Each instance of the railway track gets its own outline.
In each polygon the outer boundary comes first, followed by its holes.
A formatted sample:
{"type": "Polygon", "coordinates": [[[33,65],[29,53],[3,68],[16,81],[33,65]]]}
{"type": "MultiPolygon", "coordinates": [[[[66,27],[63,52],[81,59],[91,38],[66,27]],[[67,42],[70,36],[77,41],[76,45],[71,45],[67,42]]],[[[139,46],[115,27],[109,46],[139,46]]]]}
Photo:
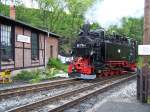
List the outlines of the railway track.
{"type": "Polygon", "coordinates": [[[47,82],[35,84],[32,84],[24,86],[12,88],[8,89],[0,90],[0,100],[5,99],[12,97],[19,96],[35,92],[36,92],[52,89],[57,87],[61,87],[66,86],[70,84],[75,84],[73,83],[78,82],[77,80],[73,79],[61,79],[63,80],[59,80],[47,82]]]}
{"type": "Polygon", "coordinates": [[[48,97],[45,98],[38,101],[33,102],[29,104],[24,105],[14,108],[11,109],[6,112],[26,112],[30,111],[35,112],[41,111],[40,112],[45,110],[47,112],[60,112],[75,105],[84,100],[95,95],[108,90],[109,89],[115,86],[128,80],[132,79],[136,77],[136,75],[130,75],[132,76],[124,77],[119,77],[106,80],[98,82],[96,82],[92,84],[85,87],[80,88],[75,90],[70,91],[70,92],[63,93],[59,95],[48,97]]]}

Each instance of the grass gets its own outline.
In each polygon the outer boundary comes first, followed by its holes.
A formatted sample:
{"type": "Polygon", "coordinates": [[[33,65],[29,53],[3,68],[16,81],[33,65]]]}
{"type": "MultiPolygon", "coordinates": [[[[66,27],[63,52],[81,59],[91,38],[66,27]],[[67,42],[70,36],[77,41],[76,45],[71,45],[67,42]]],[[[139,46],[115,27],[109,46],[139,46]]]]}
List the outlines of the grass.
{"type": "Polygon", "coordinates": [[[150,96],[148,96],[148,98],[147,103],[150,104],[150,96]]]}
{"type": "Polygon", "coordinates": [[[137,62],[137,66],[140,68],[144,67],[143,66],[143,58],[142,57],[138,57],[137,62]]]}
{"type": "MultiPolygon", "coordinates": [[[[139,56],[137,59],[137,66],[138,68],[142,68],[144,65],[144,61],[143,57],[139,56]]],[[[150,69],[150,57],[148,57],[148,62],[147,62],[149,66],[150,69]]]]}

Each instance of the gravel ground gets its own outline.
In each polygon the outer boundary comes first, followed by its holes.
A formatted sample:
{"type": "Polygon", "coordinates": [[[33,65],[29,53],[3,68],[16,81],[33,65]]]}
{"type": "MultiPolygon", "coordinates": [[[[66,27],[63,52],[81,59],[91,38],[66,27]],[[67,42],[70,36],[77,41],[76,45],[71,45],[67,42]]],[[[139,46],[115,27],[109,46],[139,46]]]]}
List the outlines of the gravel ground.
{"type": "MultiPolygon", "coordinates": [[[[48,104],[42,107],[36,108],[36,110],[31,112],[38,112],[36,111],[41,112],[48,112],[48,110],[49,110],[62,105],[66,103],[79,98],[80,97],[85,96],[85,95],[90,93],[94,91],[99,89],[100,88],[107,86],[109,84],[105,84],[103,85],[99,85],[91,89],[83,91],[82,93],[72,95],[65,98],[63,98],[57,101],[51,102],[48,104]]],[[[111,83],[114,82],[116,81],[111,81],[111,83]]]]}
{"type": "Polygon", "coordinates": [[[18,81],[16,82],[8,83],[4,84],[0,84],[0,90],[2,90],[12,88],[18,87],[29,84],[30,83],[25,82],[21,81],[23,82],[18,81]]]}
{"type": "MultiPolygon", "coordinates": [[[[31,83],[23,81],[15,81],[11,83],[1,84],[0,85],[0,90],[8,89],[12,88],[19,87],[31,84],[31,83]]],[[[55,80],[66,79],[65,77],[56,77],[48,80],[44,80],[39,83],[43,82],[47,82],[55,80]]]]}
{"type": "Polygon", "coordinates": [[[89,111],[87,112],[92,112],[94,111],[90,109],[93,108],[95,108],[95,106],[100,106],[109,100],[110,101],[114,101],[129,102],[137,102],[136,97],[136,80],[133,80],[129,81],[116,87],[111,89],[111,90],[108,91],[93,97],[92,98],[85,101],[84,101],[78,105],[77,105],[72,108],[65,111],[66,112],[84,112],[89,111]]]}
{"type": "Polygon", "coordinates": [[[62,94],[62,93],[67,92],[72,90],[77,89],[81,87],[87,86],[88,85],[92,83],[85,83],[83,84],[77,84],[69,85],[66,87],[62,87],[55,89],[57,88],[47,91],[43,91],[36,93],[28,94],[23,96],[19,96],[7,99],[8,100],[2,100],[0,103],[0,112],[3,112],[7,110],[15,107],[21,105],[30,103],[34,101],[36,101],[40,99],[42,99],[46,97],[51,96],[62,94]]]}
{"type": "MultiPolygon", "coordinates": [[[[72,108],[65,111],[66,112],[83,112],[88,111],[86,110],[93,108],[100,100],[100,103],[101,105],[107,101],[108,99],[113,101],[116,100],[116,101],[119,100],[131,102],[136,102],[136,82],[137,81],[133,80],[125,83],[112,89],[107,92],[101,94],[85,101],[82,103],[72,108]]],[[[44,91],[32,94],[29,94],[21,97],[21,96],[11,98],[7,100],[4,100],[0,102],[0,112],[3,112],[14,107],[25,104],[33,102],[46,97],[51,96],[62,94],[62,93],[70,91],[74,89],[78,89],[79,87],[83,87],[88,85],[91,83],[84,83],[86,84],[78,85],[71,85],[67,87],[65,87],[49,90],[51,91],[44,91]]],[[[61,103],[62,102],[55,102],[54,105],[51,105],[51,108],[54,107],[59,104],[62,105],[65,100],[61,103]]],[[[67,101],[69,99],[66,99],[66,103],[67,101]]],[[[10,86],[13,87],[15,86],[10,86]]]]}

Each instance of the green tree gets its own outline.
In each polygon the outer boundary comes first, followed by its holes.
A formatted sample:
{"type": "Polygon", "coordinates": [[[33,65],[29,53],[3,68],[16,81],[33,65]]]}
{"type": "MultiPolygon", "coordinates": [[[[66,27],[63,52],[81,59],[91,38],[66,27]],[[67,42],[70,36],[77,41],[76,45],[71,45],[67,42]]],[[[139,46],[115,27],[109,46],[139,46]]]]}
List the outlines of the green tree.
{"type": "Polygon", "coordinates": [[[142,41],[143,31],[143,20],[144,22],[143,17],[139,19],[140,18],[134,18],[130,17],[128,18],[123,18],[122,21],[122,31],[124,31],[124,33],[130,37],[134,38],[140,42],[142,41]]]}
{"type": "Polygon", "coordinates": [[[89,26],[91,27],[89,28],[94,30],[98,28],[102,28],[101,27],[99,23],[93,23],[89,26]]]}
{"type": "Polygon", "coordinates": [[[6,0],[5,0],[5,4],[4,5],[1,1],[0,4],[0,14],[5,16],[9,16],[9,6],[6,5],[6,0]]]}
{"type": "Polygon", "coordinates": [[[125,35],[131,38],[135,38],[139,43],[142,42],[143,30],[143,17],[139,18],[125,17],[123,19],[122,17],[121,25],[122,23],[121,27],[116,26],[118,25],[113,25],[109,26],[108,31],[110,33],[115,31],[115,32],[120,34],[125,35]]]}
{"type": "MultiPolygon", "coordinates": [[[[95,0],[36,0],[39,6],[39,9],[26,8],[22,1],[24,0],[15,0],[16,2],[16,19],[25,22],[34,26],[37,27],[56,33],[62,36],[63,39],[61,40],[68,40],[64,42],[67,42],[65,46],[67,48],[70,46],[77,36],[81,26],[84,24],[84,15],[86,11],[92,4],[95,0]]],[[[1,5],[5,7],[3,8],[7,8],[7,10],[3,10],[2,7],[0,7],[0,11],[5,14],[9,15],[9,6],[4,5],[0,4],[1,5]]],[[[63,43],[62,47],[64,45],[63,43]]]]}

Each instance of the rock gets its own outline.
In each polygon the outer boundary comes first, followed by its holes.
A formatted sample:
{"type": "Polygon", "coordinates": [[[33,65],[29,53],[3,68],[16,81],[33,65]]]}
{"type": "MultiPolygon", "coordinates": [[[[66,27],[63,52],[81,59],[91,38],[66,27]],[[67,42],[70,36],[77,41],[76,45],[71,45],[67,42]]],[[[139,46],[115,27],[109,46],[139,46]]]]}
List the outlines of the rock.
{"type": "Polygon", "coordinates": [[[82,112],[80,110],[74,109],[69,109],[64,112],[82,112]]]}

